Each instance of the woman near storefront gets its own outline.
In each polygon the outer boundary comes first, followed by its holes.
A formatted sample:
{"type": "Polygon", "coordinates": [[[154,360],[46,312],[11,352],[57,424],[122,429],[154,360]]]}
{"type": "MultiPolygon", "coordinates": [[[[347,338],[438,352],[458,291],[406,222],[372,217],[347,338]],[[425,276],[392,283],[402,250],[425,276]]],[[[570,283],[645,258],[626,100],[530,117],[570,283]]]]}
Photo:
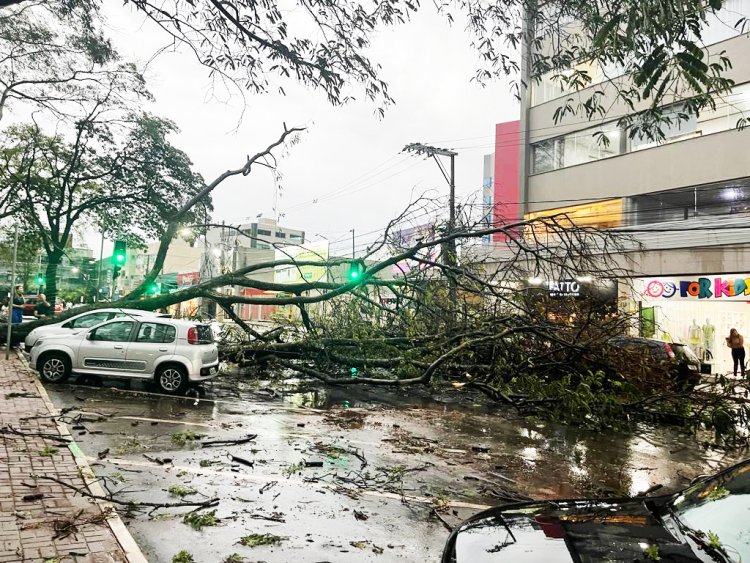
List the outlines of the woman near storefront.
{"type": "Polygon", "coordinates": [[[731,352],[733,361],[734,375],[736,378],[738,363],[741,365],[741,374],[744,379],[745,373],[745,360],[744,337],[734,328],[732,328],[729,335],[726,339],[727,346],[731,348],[731,352]]]}

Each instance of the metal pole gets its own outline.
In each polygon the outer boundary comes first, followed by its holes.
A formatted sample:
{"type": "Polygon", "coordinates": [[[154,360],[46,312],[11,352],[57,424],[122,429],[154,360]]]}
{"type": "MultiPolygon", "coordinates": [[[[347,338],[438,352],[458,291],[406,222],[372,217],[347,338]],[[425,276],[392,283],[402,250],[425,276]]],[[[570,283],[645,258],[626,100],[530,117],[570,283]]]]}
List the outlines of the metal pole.
{"type": "Polygon", "coordinates": [[[14,244],[12,268],[11,287],[8,306],[7,338],[5,360],[9,359],[11,344],[12,323],[13,311],[13,301],[15,296],[16,274],[17,247],[18,239],[18,227],[16,224],[14,234],[14,244]]]}
{"type": "Polygon", "coordinates": [[[449,207],[450,205],[449,214],[449,232],[452,234],[455,228],[455,154],[450,154],[450,184],[449,207]]]}
{"type": "Polygon", "coordinates": [[[101,285],[101,277],[103,256],[104,234],[102,234],[100,249],[100,257],[98,266],[97,283],[96,291],[94,301],[95,304],[99,301],[101,285]]]}
{"type": "Polygon", "coordinates": [[[350,230],[352,234],[352,258],[355,258],[355,229],[350,229],[350,230]]]}

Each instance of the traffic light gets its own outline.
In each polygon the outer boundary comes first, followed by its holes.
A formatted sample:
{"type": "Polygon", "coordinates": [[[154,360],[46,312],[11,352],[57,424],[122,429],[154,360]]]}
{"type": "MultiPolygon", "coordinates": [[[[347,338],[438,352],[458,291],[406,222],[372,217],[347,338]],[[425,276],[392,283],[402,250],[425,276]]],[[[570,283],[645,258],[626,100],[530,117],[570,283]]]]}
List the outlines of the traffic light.
{"type": "Polygon", "coordinates": [[[357,261],[350,263],[348,270],[347,276],[350,281],[357,281],[362,275],[364,269],[362,262],[357,261]]]}
{"type": "Polygon", "coordinates": [[[36,282],[38,286],[44,285],[45,281],[44,275],[42,273],[38,273],[35,279],[36,282]]]}
{"type": "Polygon", "coordinates": [[[122,240],[116,240],[115,242],[113,254],[112,258],[113,264],[121,266],[125,264],[126,258],[126,242],[122,240]]]}
{"type": "Polygon", "coordinates": [[[122,266],[116,264],[113,266],[112,281],[116,280],[119,276],[122,268],[122,266]]]}
{"type": "Polygon", "coordinates": [[[146,292],[152,295],[156,295],[160,293],[161,289],[159,284],[155,282],[154,282],[149,285],[146,292]]]}

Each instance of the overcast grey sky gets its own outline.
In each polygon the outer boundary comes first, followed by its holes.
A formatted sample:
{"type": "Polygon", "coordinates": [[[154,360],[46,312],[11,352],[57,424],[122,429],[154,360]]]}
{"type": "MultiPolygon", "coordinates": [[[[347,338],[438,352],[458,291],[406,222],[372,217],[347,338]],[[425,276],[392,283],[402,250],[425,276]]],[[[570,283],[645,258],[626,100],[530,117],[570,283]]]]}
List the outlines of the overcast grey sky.
{"type": "MultiPolygon", "coordinates": [[[[261,215],[274,218],[274,200],[283,225],[306,230],[310,239],[319,234],[333,240],[349,241],[351,227],[361,234],[381,228],[417,195],[431,189],[447,194],[446,184],[434,162],[398,153],[407,142],[420,141],[457,149],[457,193],[461,196],[482,188],[482,156],[493,151],[494,123],[517,118],[519,109],[504,80],[483,88],[470,81],[478,62],[461,21],[451,27],[428,4],[407,24],[379,32],[373,41],[372,57],[383,66],[382,75],[397,103],[388,109],[383,120],[376,118],[374,105],[359,101],[340,108],[330,107],[323,95],[286,84],[287,96],[272,94],[242,98],[234,91],[212,90],[207,71],[188,53],[164,52],[148,66],[147,84],[157,99],[151,110],[176,122],[182,132],[172,141],[192,158],[196,169],[209,181],[226,169],[241,166],[246,156],[278,137],[284,121],[289,126],[306,126],[310,128],[280,162],[282,193],[278,200],[271,172],[260,167],[247,177],[229,180],[214,192],[214,219],[235,223],[261,215]]],[[[125,57],[145,64],[167,41],[166,35],[133,9],[106,1],[108,25],[114,41],[125,57]]],[[[358,244],[373,238],[358,236],[358,244]]]]}

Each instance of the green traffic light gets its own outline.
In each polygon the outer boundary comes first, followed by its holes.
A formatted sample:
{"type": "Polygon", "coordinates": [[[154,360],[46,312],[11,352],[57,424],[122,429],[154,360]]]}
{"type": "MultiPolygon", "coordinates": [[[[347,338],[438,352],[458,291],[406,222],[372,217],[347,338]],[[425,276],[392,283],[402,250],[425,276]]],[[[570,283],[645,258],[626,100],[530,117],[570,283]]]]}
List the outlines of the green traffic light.
{"type": "Polygon", "coordinates": [[[354,279],[358,278],[359,274],[357,271],[352,271],[350,272],[350,276],[353,280],[354,279]]]}
{"type": "Polygon", "coordinates": [[[119,262],[124,262],[125,260],[125,255],[119,254],[116,257],[116,261],[119,262]]]}

